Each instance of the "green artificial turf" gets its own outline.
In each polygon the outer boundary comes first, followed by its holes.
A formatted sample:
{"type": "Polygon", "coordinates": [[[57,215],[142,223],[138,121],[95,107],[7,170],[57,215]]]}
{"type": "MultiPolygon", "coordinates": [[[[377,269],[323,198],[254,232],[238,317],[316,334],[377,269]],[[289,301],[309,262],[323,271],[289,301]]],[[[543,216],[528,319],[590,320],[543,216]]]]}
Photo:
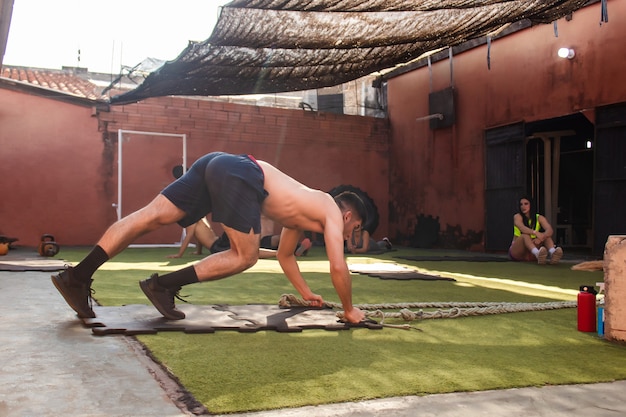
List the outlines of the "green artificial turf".
{"type": "MultiPolygon", "coordinates": [[[[307,330],[300,333],[281,333],[270,331],[251,333],[220,331],[213,334],[190,334],[168,332],[137,337],[211,413],[226,413],[283,408],[397,396],[498,389],[518,387],[601,382],[626,379],[626,347],[606,341],[595,334],[577,332],[575,308],[549,311],[514,313],[453,319],[425,320],[411,323],[420,330],[383,329],[379,330],[355,329],[344,331],[307,330]]],[[[470,301],[529,302],[574,301],[580,285],[603,281],[602,272],[572,271],[566,262],[556,266],[509,262],[405,261],[393,256],[425,254],[423,249],[402,249],[374,257],[349,257],[351,263],[391,262],[452,277],[458,281],[383,280],[362,275],[353,275],[353,299],[356,304],[377,303],[470,301]]],[[[95,297],[101,305],[149,304],[136,283],[153,273],[174,270],[199,259],[188,252],[185,258],[169,260],[164,257],[176,249],[129,249],[104,265],[94,276],[95,297]]],[[[194,304],[218,304],[277,303],[282,293],[295,293],[275,260],[261,260],[251,270],[228,279],[184,287],[181,293],[194,304]]],[[[339,302],[328,275],[328,266],[323,249],[315,247],[299,262],[310,287],[328,301],[339,302]]],[[[62,257],[76,263],[87,253],[87,249],[64,249],[62,257]]],[[[396,318],[386,323],[404,323],[396,318]]]]}

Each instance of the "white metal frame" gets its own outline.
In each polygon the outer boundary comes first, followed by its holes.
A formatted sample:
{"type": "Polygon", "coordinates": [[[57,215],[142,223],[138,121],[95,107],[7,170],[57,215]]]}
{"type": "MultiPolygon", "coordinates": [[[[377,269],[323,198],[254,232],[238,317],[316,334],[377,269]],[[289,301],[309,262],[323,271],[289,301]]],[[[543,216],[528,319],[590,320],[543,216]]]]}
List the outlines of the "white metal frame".
{"type": "Polygon", "coordinates": [[[118,201],[112,205],[116,208],[118,221],[122,218],[122,185],[123,171],[122,167],[123,155],[122,151],[123,147],[123,140],[124,134],[130,134],[165,137],[175,137],[182,138],[183,149],[182,156],[182,161],[183,173],[186,172],[187,149],[186,134],[177,134],[158,132],[138,131],[118,129],[118,201]]]}

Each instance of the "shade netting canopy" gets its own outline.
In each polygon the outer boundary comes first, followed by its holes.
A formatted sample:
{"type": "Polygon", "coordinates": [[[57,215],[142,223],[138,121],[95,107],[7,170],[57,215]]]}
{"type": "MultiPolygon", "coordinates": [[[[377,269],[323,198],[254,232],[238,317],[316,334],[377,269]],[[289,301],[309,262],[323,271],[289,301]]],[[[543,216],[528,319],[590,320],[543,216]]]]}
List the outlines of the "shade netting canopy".
{"type": "Polygon", "coordinates": [[[148,75],[136,89],[110,99],[111,104],[125,104],[152,97],[171,95],[212,96],[288,92],[335,86],[415,59],[427,52],[456,45],[492,33],[507,24],[527,19],[532,23],[550,23],[585,5],[588,0],[235,0],[224,6],[212,33],[207,40],[190,44],[179,56],[148,75]]]}

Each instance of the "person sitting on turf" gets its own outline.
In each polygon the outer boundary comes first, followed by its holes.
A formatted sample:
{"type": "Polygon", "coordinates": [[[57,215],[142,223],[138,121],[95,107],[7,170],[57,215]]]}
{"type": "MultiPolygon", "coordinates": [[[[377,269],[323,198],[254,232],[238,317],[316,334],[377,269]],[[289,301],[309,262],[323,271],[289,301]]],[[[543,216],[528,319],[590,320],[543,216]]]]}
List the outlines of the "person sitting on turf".
{"type": "MultiPolygon", "coordinates": [[[[204,218],[194,224],[185,228],[186,234],[178,253],[172,255],[168,255],[167,258],[181,258],[193,237],[196,239],[196,250],[193,254],[198,255],[202,255],[202,246],[208,248],[211,253],[215,253],[224,251],[230,248],[230,242],[225,232],[219,238],[215,233],[207,219],[204,218]]],[[[272,258],[276,256],[276,250],[273,250],[261,247],[259,250],[259,258],[272,258]]]]}
{"type": "Polygon", "coordinates": [[[371,237],[369,231],[362,228],[353,230],[350,238],[346,242],[345,252],[354,254],[363,253],[379,253],[383,251],[392,249],[392,245],[390,241],[387,237],[383,238],[381,241],[377,241],[371,237]]]}
{"type": "Polygon", "coordinates": [[[211,212],[214,222],[221,224],[230,241],[230,249],[212,254],[195,264],[161,276],[155,274],[139,283],[147,297],[163,316],[171,320],[183,319],[186,314],[176,308],[174,298],[182,286],[197,282],[222,279],[244,271],[254,265],[259,258],[260,231],[260,217],[262,213],[283,227],[276,257],[287,278],[308,304],[319,308],[325,304],[323,298],[311,290],[300,271],[294,252],[302,231],[323,233],[330,269],[330,277],[344,309],[345,321],[357,323],[365,319],[365,313],[352,304],[351,276],[343,253],[343,243],[366,219],[366,208],[356,193],[345,192],[333,197],[327,193],[307,187],[266,162],[255,159],[251,156],[214,152],[199,158],[185,174],[165,188],[146,206],[119,220],[109,227],[93,249],[79,264],[51,277],[53,283],[69,305],[83,318],[95,317],[90,300],[92,276],[101,265],[122,251],[137,238],[164,225],[177,223],[182,227],[190,226],[211,212]]]}
{"type": "MultiPolygon", "coordinates": [[[[280,243],[280,234],[276,234],[274,231],[274,222],[270,219],[262,215],[261,218],[261,238],[260,245],[261,249],[273,250],[277,250],[280,243]]],[[[311,239],[305,238],[298,242],[294,255],[301,256],[306,255],[306,254],[312,245],[311,239]]]]}
{"type": "Polygon", "coordinates": [[[519,212],[515,214],[513,218],[514,228],[514,236],[509,251],[509,256],[511,260],[518,261],[531,261],[536,260],[540,264],[546,264],[548,257],[550,258],[550,264],[558,264],[563,255],[563,251],[561,247],[556,247],[552,238],[553,234],[552,226],[544,216],[537,213],[530,198],[526,197],[522,197],[519,201],[519,212]]]}
{"type": "Polygon", "coordinates": [[[184,254],[193,237],[195,239],[196,247],[196,251],[193,252],[194,255],[202,255],[202,247],[210,248],[219,237],[214,232],[206,218],[202,218],[201,220],[185,228],[185,237],[181,243],[180,249],[177,254],[168,255],[167,258],[181,258],[184,254]]]}

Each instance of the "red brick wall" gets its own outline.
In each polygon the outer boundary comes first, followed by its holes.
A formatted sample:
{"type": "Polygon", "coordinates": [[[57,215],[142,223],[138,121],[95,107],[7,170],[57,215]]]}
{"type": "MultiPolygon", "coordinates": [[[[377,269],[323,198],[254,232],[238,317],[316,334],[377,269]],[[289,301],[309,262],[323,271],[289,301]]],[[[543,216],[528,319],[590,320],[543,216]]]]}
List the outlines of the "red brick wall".
{"type": "MultiPolygon", "coordinates": [[[[112,106],[109,112],[101,112],[98,117],[105,126],[109,137],[116,139],[118,129],[170,133],[183,133],[187,135],[187,165],[208,152],[217,151],[253,154],[256,158],[266,160],[308,186],[328,191],[339,184],[352,184],[368,192],[378,206],[382,220],[376,235],[383,237],[387,230],[388,172],[387,160],[388,146],[387,140],[388,132],[386,120],[334,114],[241,105],[214,101],[190,99],[175,97],[164,97],[124,106],[112,106]]],[[[150,156],[156,151],[152,145],[149,149],[150,156]]],[[[161,183],[153,189],[160,189],[161,183]]]]}
{"type": "MultiPolygon", "coordinates": [[[[386,120],[362,117],[269,108],[173,97],[151,99],[141,103],[111,107],[109,111],[95,110],[21,92],[0,90],[0,143],[3,178],[0,184],[0,234],[18,237],[20,245],[36,247],[43,233],[52,233],[61,245],[93,245],[118,215],[112,205],[118,201],[118,129],[181,134],[187,134],[187,167],[202,154],[217,150],[236,153],[249,153],[274,164],[280,169],[309,186],[327,191],[340,184],[352,184],[368,192],[378,206],[381,219],[376,235],[381,238],[387,233],[388,171],[388,126],[386,120]]],[[[123,145],[123,213],[142,206],[172,180],[172,167],[182,162],[182,139],[145,135],[125,134],[123,145]]],[[[139,242],[152,243],[174,242],[180,239],[180,228],[172,226],[162,231],[145,237],[139,242]]]]}

